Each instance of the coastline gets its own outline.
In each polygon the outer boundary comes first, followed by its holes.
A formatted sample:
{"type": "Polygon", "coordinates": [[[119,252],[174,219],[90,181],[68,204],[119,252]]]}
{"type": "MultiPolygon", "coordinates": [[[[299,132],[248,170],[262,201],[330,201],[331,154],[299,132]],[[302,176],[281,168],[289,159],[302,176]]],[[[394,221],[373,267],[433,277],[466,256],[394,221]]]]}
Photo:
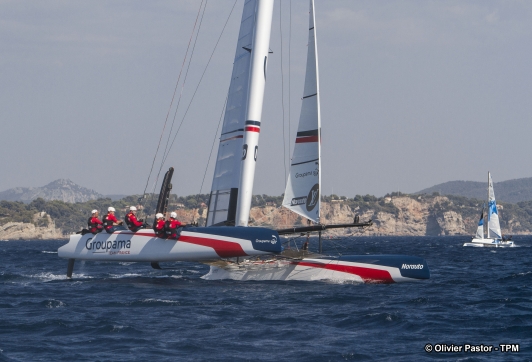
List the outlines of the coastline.
{"type": "MultiPolygon", "coordinates": [[[[478,207],[475,200],[465,205],[445,196],[422,196],[401,195],[387,197],[371,202],[360,202],[356,204],[348,200],[335,200],[321,203],[321,224],[350,224],[357,215],[361,221],[373,220],[373,226],[366,228],[352,228],[327,230],[322,233],[323,238],[369,236],[474,236],[478,222],[478,207]]],[[[43,211],[33,215],[33,223],[9,222],[0,226],[0,240],[39,240],[68,239],[68,234],[64,234],[61,228],[57,228],[54,220],[43,211]]],[[[258,226],[276,229],[280,229],[306,225],[305,220],[281,206],[270,204],[262,206],[254,206],[250,212],[250,226],[258,226]]],[[[499,209],[505,223],[502,228],[504,235],[532,235],[529,225],[520,214],[511,213],[510,205],[499,209]]],[[[208,209],[201,207],[199,208],[177,208],[178,219],[187,223],[194,221],[203,224],[208,209]]]]}

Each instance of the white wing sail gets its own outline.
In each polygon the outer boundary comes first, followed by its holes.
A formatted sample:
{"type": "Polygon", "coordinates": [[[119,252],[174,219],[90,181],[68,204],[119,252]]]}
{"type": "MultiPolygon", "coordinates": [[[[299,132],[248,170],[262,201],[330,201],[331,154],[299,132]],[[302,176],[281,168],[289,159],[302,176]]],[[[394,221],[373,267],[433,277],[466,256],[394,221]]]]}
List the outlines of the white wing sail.
{"type": "Polygon", "coordinates": [[[241,165],[242,150],[246,116],[246,107],[248,94],[251,57],[251,50],[257,0],[247,0],[244,5],[229,91],[220,140],[210,197],[207,218],[207,226],[227,221],[231,222],[235,220],[241,165]]]}
{"type": "Polygon", "coordinates": [[[319,81],[315,23],[314,14],[314,1],[310,0],[309,35],[305,83],[298,129],[295,145],[291,162],[290,173],[284,195],[283,206],[300,215],[317,223],[320,219],[320,192],[321,174],[320,170],[321,146],[321,127],[319,93],[319,81]]]}
{"type": "Polygon", "coordinates": [[[490,173],[488,173],[488,238],[493,237],[497,238],[501,238],[502,236],[499,219],[497,207],[493,188],[493,184],[490,173]]]}

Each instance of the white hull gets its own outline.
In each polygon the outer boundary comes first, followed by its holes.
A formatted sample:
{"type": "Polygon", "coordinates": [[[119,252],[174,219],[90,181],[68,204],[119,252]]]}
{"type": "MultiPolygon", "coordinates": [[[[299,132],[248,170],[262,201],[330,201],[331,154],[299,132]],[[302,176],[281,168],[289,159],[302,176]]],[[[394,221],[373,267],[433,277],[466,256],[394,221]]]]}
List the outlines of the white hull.
{"type": "MultiPolygon", "coordinates": [[[[229,279],[243,281],[251,280],[308,281],[322,281],[368,283],[391,283],[422,280],[429,278],[428,268],[424,262],[416,264],[400,264],[396,266],[386,265],[380,265],[370,262],[358,262],[342,260],[335,258],[324,257],[322,258],[304,258],[300,260],[280,259],[246,261],[239,263],[211,263],[210,270],[203,278],[209,280],[216,280],[229,279]],[[413,271],[414,267],[418,270],[413,271]],[[402,274],[411,274],[407,276],[402,274]]],[[[375,260],[381,256],[372,256],[375,260]]],[[[397,256],[390,256],[396,259],[397,256]]]]}
{"type": "Polygon", "coordinates": [[[515,247],[515,245],[513,241],[501,241],[503,240],[492,238],[494,239],[484,239],[474,238],[470,241],[472,242],[467,242],[463,244],[463,246],[480,247],[515,247]]]}
{"type": "Polygon", "coordinates": [[[80,235],[71,235],[69,242],[58,249],[58,256],[63,258],[83,260],[143,262],[186,261],[196,261],[218,259],[227,257],[262,255],[270,253],[254,249],[251,241],[241,238],[207,234],[200,232],[188,231],[184,228],[178,240],[157,238],[153,230],[147,229],[135,233],[128,231],[118,231],[112,234],[105,233],[80,235]]]}

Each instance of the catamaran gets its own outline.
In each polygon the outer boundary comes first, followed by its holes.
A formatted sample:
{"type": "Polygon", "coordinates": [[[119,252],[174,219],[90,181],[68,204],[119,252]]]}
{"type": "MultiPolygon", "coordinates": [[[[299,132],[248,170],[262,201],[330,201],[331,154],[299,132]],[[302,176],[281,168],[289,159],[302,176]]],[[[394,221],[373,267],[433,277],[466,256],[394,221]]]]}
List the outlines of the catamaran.
{"type": "MultiPolygon", "coordinates": [[[[248,226],[261,122],[274,0],[245,0],[233,68],[208,207],[206,225],[202,227],[184,226],[177,240],[158,238],[153,230],[117,231],[112,234],[98,234],[72,235],[68,243],[57,250],[59,257],[68,259],[67,277],[72,277],[75,260],[150,262],[154,268],[160,268],[159,262],[194,261],[210,265],[210,272],[203,277],[207,279],[268,280],[327,280],[387,283],[428,279],[430,274],[426,261],[420,257],[400,255],[325,256],[321,254],[321,233],[319,253],[283,248],[281,235],[347,227],[369,227],[371,222],[334,225],[320,224],[321,144],[320,101],[314,3],[310,1],[307,66],[300,119],[283,206],[308,219],[314,221],[315,225],[276,230],[268,228],[248,226]]],[[[164,177],[156,211],[165,213],[171,188],[172,167],[164,177]]]]}
{"type": "Polygon", "coordinates": [[[487,215],[485,213],[484,207],[483,207],[477,229],[476,235],[472,238],[471,242],[464,243],[463,246],[483,247],[516,247],[513,241],[504,239],[502,235],[496,202],[494,192],[492,180],[490,172],[488,172],[488,206],[487,215]],[[487,216],[487,230],[486,237],[484,231],[486,223],[484,222],[487,216]]]}

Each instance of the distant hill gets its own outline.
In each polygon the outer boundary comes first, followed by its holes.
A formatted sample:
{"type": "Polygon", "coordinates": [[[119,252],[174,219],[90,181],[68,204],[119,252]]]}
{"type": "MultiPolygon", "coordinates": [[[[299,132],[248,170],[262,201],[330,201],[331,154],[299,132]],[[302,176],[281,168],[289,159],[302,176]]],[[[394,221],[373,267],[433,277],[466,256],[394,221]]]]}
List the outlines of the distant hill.
{"type": "Polygon", "coordinates": [[[104,198],[104,196],[93,190],[82,187],[67,179],[58,179],[42,187],[19,187],[0,192],[0,200],[13,201],[21,201],[25,203],[29,203],[34,200],[40,197],[47,201],[58,200],[69,203],[82,202],[86,202],[90,200],[95,200],[99,198],[104,198]]]}
{"type": "MultiPolygon", "coordinates": [[[[481,200],[487,199],[487,182],[461,181],[451,181],[427,188],[415,193],[418,194],[431,194],[436,191],[442,195],[448,195],[463,196],[469,198],[475,198],[481,200]]],[[[515,203],[532,200],[532,178],[526,178],[516,179],[499,182],[494,183],[494,189],[496,200],[502,202],[515,203]]]]}
{"type": "Polygon", "coordinates": [[[129,195],[121,194],[108,194],[103,197],[108,198],[109,198],[113,201],[117,201],[127,197],[129,195]]]}

